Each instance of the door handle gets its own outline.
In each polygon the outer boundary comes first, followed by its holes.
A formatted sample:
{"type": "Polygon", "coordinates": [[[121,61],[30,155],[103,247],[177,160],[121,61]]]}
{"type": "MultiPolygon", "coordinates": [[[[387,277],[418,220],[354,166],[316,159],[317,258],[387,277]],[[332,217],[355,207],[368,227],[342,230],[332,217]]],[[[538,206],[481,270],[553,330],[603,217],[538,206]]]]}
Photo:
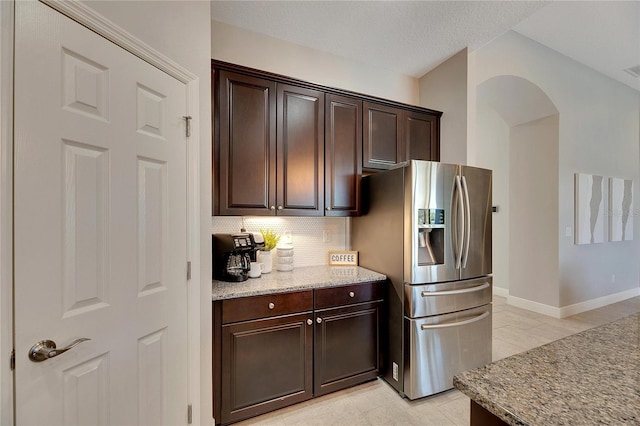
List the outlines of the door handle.
{"type": "Polygon", "coordinates": [[[464,251],[462,259],[462,268],[466,268],[468,258],[470,242],[471,226],[471,216],[470,207],[468,186],[467,185],[465,176],[462,176],[462,187],[464,190],[464,206],[465,204],[464,215],[465,238],[464,245],[464,251]]]}
{"type": "Polygon", "coordinates": [[[44,340],[39,342],[33,346],[29,351],[29,359],[34,362],[41,362],[46,360],[57,356],[71,349],[80,343],[92,339],[86,338],[80,338],[75,340],[68,346],[64,348],[57,349],[55,341],[49,340],[44,340]]]}
{"type": "Polygon", "coordinates": [[[445,328],[461,326],[470,324],[481,320],[485,318],[491,314],[487,311],[473,318],[457,322],[450,323],[434,324],[425,324],[421,325],[421,330],[427,330],[432,329],[445,328]]]}

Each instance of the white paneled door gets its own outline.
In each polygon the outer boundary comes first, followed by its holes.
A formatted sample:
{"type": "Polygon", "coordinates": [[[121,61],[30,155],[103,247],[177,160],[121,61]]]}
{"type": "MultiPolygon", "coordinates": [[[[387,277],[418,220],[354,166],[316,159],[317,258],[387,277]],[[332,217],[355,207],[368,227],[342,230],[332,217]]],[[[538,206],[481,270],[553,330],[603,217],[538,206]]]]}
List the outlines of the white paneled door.
{"type": "Polygon", "coordinates": [[[16,420],[18,425],[171,425],[187,423],[187,365],[186,210],[187,183],[185,126],[186,92],[185,85],[45,5],[34,1],[17,1],[16,5],[15,68],[15,277],[16,420]],[[78,338],[92,339],[42,362],[31,362],[27,354],[33,345],[49,338],[61,349],[78,338]]]}

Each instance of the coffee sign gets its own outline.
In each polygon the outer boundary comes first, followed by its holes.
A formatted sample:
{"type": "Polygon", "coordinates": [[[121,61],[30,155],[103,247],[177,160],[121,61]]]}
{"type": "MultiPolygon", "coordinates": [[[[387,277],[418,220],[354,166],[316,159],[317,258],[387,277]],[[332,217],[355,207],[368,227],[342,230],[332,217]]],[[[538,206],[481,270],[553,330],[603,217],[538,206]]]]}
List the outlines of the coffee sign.
{"type": "Polygon", "coordinates": [[[328,262],[329,266],[358,266],[358,251],[328,251],[328,262]]]}

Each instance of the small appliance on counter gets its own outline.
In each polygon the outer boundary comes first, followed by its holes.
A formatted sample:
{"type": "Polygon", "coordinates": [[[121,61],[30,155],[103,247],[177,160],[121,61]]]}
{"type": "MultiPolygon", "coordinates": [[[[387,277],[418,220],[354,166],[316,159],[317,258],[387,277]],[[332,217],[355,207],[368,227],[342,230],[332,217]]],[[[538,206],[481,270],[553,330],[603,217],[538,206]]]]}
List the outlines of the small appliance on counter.
{"type": "Polygon", "coordinates": [[[255,259],[255,253],[258,249],[254,240],[253,234],[249,233],[239,233],[235,234],[212,234],[213,270],[213,279],[230,282],[239,282],[247,280],[252,258],[255,259]]]}

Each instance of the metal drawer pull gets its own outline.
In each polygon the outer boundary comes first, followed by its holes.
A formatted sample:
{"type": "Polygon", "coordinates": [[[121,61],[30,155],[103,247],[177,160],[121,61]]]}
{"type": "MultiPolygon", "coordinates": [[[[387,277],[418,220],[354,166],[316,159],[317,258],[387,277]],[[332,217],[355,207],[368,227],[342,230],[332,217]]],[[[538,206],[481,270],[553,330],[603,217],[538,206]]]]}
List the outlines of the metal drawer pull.
{"type": "Polygon", "coordinates": [[[350,293],[349,291],[349,295],[352,299],[355,295],[355,294],[352,290],[350,293]]]}
{"type": "Polygon", "coordinates": [[[313,323],[314,322],[310,319],[307,319],[307,323],[308,325],[312,325],[313,323]]]}
{"type": "Polygon", "coordinates": [[[273,303],[269,303],[268,306],[269,309],[271,310],[275,308],[275,304],[273,303]]]}
{"type": "Polygon", "coordinates": [[[441,324],[434,324],[432,325],[428,324],[424,324],[420,326],[422,330],[434,329],[454,327],[465,325],[478,321],[487,317],[490,313],[487,311],[473,318],[466,320],[458,322],[441,324]]]}
{"type": "Polygon", "coordinates": [[[436,291],[424,291],[421,293],[422,297],[433,296],[453,295],[460,294],[470,293],[483,290],[490,287],[489,283],[481,284],[483,285],[458,290],[436,291]]]}
{"type": "Polygon", "coordinates": [[[51,340],[45,340],[41,341],[33,346],[29,351],[29,359],[34,362],[41,362],[46,360],[57,356],[71,349],[80,343],[92,339],[86,338],[80,338],[75,340],[68,346],[64,348],[58,349],[56,347],[56,343],[51,340]]]}
{"type": "Polygon", "coordinates": [[[322,318],[318,317],[316,320],[318,324],[322,323],[322,318]]]}

